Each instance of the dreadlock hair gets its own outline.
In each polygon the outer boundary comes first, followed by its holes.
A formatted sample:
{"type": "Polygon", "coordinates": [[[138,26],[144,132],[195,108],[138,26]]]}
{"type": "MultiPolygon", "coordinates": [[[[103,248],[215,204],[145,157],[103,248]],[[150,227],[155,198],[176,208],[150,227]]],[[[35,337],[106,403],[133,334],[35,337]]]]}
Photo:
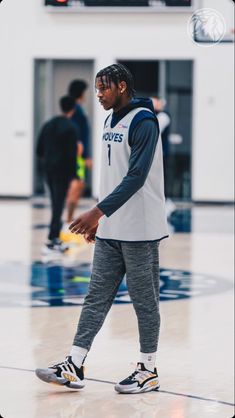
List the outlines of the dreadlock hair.
{"type": "Polygon", "coordinates": [[[97,73],[96,78],[100,78],[102,83],[102,84],[106,84],[110,89],[111,82],[112,82],[117,86],[121,81],[125,81],[127,86],[127,92],[130,97],[132,97],[135,95],[134,82],[133,77],[131,73],[128,68],[123,65],[119,63],[118,64],[114,64],[104,68],[97,73]]]}

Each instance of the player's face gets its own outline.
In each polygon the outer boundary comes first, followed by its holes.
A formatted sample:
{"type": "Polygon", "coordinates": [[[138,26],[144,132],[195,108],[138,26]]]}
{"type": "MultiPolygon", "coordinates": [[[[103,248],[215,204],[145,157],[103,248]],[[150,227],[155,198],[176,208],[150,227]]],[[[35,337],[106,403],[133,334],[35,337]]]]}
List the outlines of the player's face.
{"type": "Polygon", "coordinates": [[[109,85],[103,80],[102,82],[101,78],[97,78],[96,81],[95,85],[97,98],[98,98],[100,103],[106,111],[107,110],[114,109],[114,110],[120,107],[121,99],[121,97],[120,86],[116,86],[112,81],[110,85],[109,85]]]}

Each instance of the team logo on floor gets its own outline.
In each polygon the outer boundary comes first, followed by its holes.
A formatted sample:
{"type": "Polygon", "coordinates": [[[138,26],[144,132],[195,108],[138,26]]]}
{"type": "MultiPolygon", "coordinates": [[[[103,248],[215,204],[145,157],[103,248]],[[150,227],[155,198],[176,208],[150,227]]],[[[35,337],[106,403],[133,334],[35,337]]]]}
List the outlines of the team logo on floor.
{"type": "MultiPolygon", "coordinates": [[[[28,306],[32,307],[65,306],[82,305],[85,297],[88,291],[91,273],[91,265],[87,263],[70,265],[64,265],[54,262],[43,263],[40,261],[36,261],[30,266],[26,266],[19,263],[11,263],[0,266],[0,281],[1,285],[0,300],[0,306],[28,306]]],[[[160,269],[160,300],[163,302],[180,300],[195,297],[201,297],[224,292],[232,288],[232,283],[228,280],[216,277],[182,270],[166,269],[160,269]]],[[[114,301],[115,304],[131,303],[130,297],[128,291],[125,276],[114,301]]]]}

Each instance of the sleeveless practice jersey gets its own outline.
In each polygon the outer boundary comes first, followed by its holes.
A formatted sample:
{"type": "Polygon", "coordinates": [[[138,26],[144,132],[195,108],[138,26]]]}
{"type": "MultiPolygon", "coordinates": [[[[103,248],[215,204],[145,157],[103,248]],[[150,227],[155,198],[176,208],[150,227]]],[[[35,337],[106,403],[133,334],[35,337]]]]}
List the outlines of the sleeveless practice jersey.
{"type": "MultiPolygon", "coordinates": [[[[149,241],[161,239],[168,236],[165,208],[164,188],[161,137],[159,136],[151,166],[143,186],[124,204],[110,216],[103,216],[100,220],[96,236],[101,239],[110,239],[124,241],[149,241]]],[[[134,117],[142,111],[152,114],[151,110],[139,107],[132,110],[125,116],[112,128],[111,123],[112,115],[110,115],[106,121],[102,141],[101,173],[100,180],[100,191],[99,200],[101,201],[114,191],[128,173],[131,148],[128,141],[129,137],[129,131],[134,117]]]]}

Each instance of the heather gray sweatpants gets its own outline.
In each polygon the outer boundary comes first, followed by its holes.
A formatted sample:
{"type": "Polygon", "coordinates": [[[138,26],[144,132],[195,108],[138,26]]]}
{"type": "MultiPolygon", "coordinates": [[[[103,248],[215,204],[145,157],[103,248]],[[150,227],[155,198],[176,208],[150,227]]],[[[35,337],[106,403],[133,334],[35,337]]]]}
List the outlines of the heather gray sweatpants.
{"type": "Polygon", "coordinates": [[[126,272],[126,277],[128,289],[137,316],[138,322],[140,346],[140,351],[144,353],[151,353],[156,351],[158,343],[160,325],[159,302],[159,242],[123,242],[112,240],[106,240],[96,239],[91,280],[88,294],[85,299],[74,341],[74,345],[84,348],[89,350],[94,338],[100,329],[111,306],[123,278],[126,272]]]}

